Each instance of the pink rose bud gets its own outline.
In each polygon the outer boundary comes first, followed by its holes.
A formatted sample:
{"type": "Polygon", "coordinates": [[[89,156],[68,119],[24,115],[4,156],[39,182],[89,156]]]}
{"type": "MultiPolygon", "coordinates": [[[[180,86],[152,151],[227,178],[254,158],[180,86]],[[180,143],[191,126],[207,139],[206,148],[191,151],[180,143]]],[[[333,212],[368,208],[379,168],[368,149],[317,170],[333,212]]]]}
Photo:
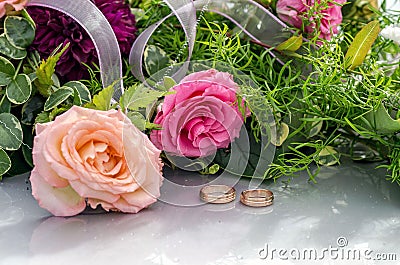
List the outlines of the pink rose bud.
{"type": "MultiPolygon", "coordinates": [[[[301,29],[303,24],[303,20],[306,19],[309,21],[315,21],[317,16],[322,17],[320,25],[318,30],[320,33],[319,37],[325,39],[329,40],[333,34],[338,34],[338,25],[340,25],[342,21],[341,5],[347,1],[345,0],[339,0],[335,1],[325,0],[317,0],[318,4],[322,1],[326,1],[327,5],[321,5],[320,10],[321,14],[316,14],[316,17],[309,17],[308,12],[311,6],[315,5],[315,0],[278,0],[276,8],[279,18],[291,25],[297,28],[301,29]]],[[[307,33],[314,33],[317,26],[315,22],[311,22],[310,25],[305,26],[304,31],[307,33]]]]}

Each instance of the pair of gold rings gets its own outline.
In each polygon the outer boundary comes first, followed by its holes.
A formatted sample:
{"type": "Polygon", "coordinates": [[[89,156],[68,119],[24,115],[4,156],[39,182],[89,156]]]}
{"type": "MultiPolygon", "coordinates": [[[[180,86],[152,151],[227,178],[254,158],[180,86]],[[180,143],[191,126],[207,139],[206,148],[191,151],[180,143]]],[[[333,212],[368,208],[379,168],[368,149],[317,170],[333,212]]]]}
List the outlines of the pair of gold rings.
{"type": "MultiPolygon", "coordinates": [[[[200,191],[200,197],[203,201],[208,203],[219,204],[228,203],[236,199],[236,192],[234,188],[226,185],[208,185],[203,187],[200,191]]],[[[251,189],[242,191],[240,198],[241,203],[248,206],[253,207],[263,207],[271,205],[273,203],[274,197],[273,193],[267,189],[251,189]]]]}

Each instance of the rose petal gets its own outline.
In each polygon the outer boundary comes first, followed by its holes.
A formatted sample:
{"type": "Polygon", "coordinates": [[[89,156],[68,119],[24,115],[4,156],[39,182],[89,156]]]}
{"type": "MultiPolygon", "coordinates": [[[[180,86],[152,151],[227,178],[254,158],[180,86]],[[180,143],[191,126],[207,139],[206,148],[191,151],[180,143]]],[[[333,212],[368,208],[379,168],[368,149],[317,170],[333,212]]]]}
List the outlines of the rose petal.
{"type": "Polygon", "coordinates": [[[61,178],[57,172],[51,168],[51,164],[48,161],[44,155],[44,151],[46,150],[47,140],[47,134],[42,134],[43,129],[48,128],[47,126],[43,126],[37,125],[36,128],[38,131],[36,136],[34,139],[34,147],[32,151],[32,156],[33,162],[38,173],[44,178],[46,182],[55,187],[61,188],[69,185],[67,179],[61,178]]]}
{"type": "Polygon", "coordinates": [[[62,188],[56,188],[50,185],[45,180],[38,172],[35,168],[31,173],[30,179],[32,186],[32,194],[38,202],[41,207],[44,208],[56,216],[70,216],[78,214],[84,210],[86,206],[85,199],[78,194],[69,186],[62,188]]]}
{"type": "MultiPolygon", "coordinates": [[[[141,189],[139,189],[132,193],[123,194],[122,196],[129,204],[134,205],[140,208],[144,208],[155,202],[157,197],[159,197],[159,193],[157,194],[150,194],[146,191],[140,188],[141,189]]],[[[115,202],[114,205],[116,205],[115,202]]]]}
{"type": "Polygon", "coordinates": [[[127,213],[136,213],[143,209],[143,207],[138,206],[130,204],[123,198],[121,197],[120,199],[112,204],[112,208],[108,208],[107,206],[102,204],[102,207],[106,209],[106,210],[110,210],[117,211],[115,210],[121,211],[127,213]]]}
{"type": "Polygon", "coordinates": [[[78,180],[73,180],[75,181],[70,181],[70,184],[73,189],[81,196],[87,198],[96,198],[100,200],[112,203],[119,199],[118,195],[113,194],[106,190],[94,190],[85,185],[80,181],[78,180]]]}
{"type": "Polygon", "coordinates": [[[188,75],[184,78],[182,79],[181,83],[193,81],[205,81],[203,80],[214,82],[236,90],[238,89],[238,85],[234,82],[233,77],[231,74],[224,72],[217,71],[216,69],[208,69],[210,70],[201,71],[193,73],[188,75]]]}

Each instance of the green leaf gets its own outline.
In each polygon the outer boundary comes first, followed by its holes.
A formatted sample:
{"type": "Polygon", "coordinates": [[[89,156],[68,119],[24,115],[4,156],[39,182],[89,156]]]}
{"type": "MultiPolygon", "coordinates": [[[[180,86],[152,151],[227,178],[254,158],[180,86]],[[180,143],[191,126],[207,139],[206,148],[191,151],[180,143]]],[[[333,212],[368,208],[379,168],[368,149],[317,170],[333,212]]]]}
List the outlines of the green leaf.
{"type": "Polygon", "coordinates": [[[164,76],[164,86],[166,90],[168,90],[176,85],[177,85],[177,84],[174,79],[168,76],[164,76]]]}
{"type": "Polygon", "coordinates": [[[111,108],[111,102],[114,91],[114,83],[109,86],[105,88],[96,95],[94,95],[92,103],[92,106],[88,105],[91,107],[95,108],[94,109],[107,111],[108,110],[111,108]]]}
{"type": "Polygon", "coordinates": [[[21,126],[17,118],[13,115],[9,113],[1,113],[0,116],[0,148],[7,150],[15,150],[19,149],[22,143],[23,135],[21,126]]]}
{"type": "Polygon", "coordinates": [[[165,51],[157,46],[153,45],[148,45],[145,50],[144,55],[144,62],[145,68],[148,74],[151,75],[165,68],[172,63],[172,60],[170,59],[165,51]]]}
{"type": "Polygon", "coordinates": [[[134,85],[125,90],[120,99],[120,106],[123,111],[127,111],[125,110],[127,109],[129,104],[133,99],[135,95],[135,92],[138,87],[138,85],[134,85]]]}
{"type": "Polygon", "coordinates": [[[11,161],[9,157],[6,152],[2,149],[0,149],[0,181],[2,176],[11,168],[11,161]]]}
{"type": "Polygon", "coordinates": [[[44,106],[45,100],[42,96],[38,95],[36,95],[31,98],[23,105],[22,110],[22,114],[21,123],[24,124],[29,125],[33,125],[35,122],[35,117],[42,111],[44,106]]]}
{"type": "Polygon", "coordinates": [[[21,14],[35,29],[36,25],[34,21],[27,11],[25,10],[27,9],[23,9],[22,11],[21,9],[21,14]]]}
{"type": "Polygon", "coordinates": [[[377,110],[374,110],[370,111],[363,115],[363,119],[361,119],[362,124],[369,129],[381,134],[391,134],[396,133],[400,131],[400,119],[395,120],[391,117],[386,109],[383,105],[382,103],[378,106],[377,110]]]}
{"type": "Polygon", "coordinates": [[[272,161],[267,160],[271,157],[266,154],[270,152],[272,145],[266,146],[255,138],[253,133],[246,133],[250,130],[249,125],[247,125],[247,129],[243,127],[240,132],[239,139],[235,139],[231,146],[235,144],[235,153],[232,157],[230,149],[218,149],[213,162],[218,164],[224,169],[233,174],[242,175],[240,176],[249,177],[264,178],[264,175],[272,161]]]}
{"type": "Polygon", "coordinates": [[[28,74],[29,77],[32,83],[37,77],[37,76],[35,72],[28,74]]]}
{"type": "Polygon", "coordinates": [[[6,16],[4,23],[4,31],[7,38],[10,43],[15,47],[20,49],[24,49],[28,47],[33,41],[35,37],[35,29],[31,23],[26,19],[22,17],[16,16],[6,16]]]}
{"type": "Polygon", "coordinates": [[[220,168],[220,166],[218,164],[214,164],[208,167],[203,168],[199,173],[205,175],[213,175],[219,172],[220,168]]]}
{"type": "Polygon", "coordinates": [[[276,146],[280,146],[284,143],[287,138],[289,134],[289,127],[286,123],[282,122],[280,122],[273,128],[272,133],[271,143],[275,145],[276,146]]]}
{"type": "Polygon", "coordinates": [[[0,53],[10,58],[18,60],[21,59],[25,58],[27,55],[27,51],[24,49],[19,49],[11,45],[7,39],[4,33],[0,35],[0,53]]]}
{"type": "Polygon", "coordinates": [[[350,45],[348,50],[345,56],[345,64],[346,68],[352,70],[358,66],[362,64],[366,56],[379,34],[380,30],[379,21],[371,21],[358,32],[355,37],[353,41],[350,45]]]}
{"type": "Polygon", "coordinates": [[[44,105],[44,110],[47,111],[48,111],[56,107],[65,101],[69,97],[74,94],[74,90],[72,88],[68,87],[61,87],[61,88],[51,94],[47,99],[44,105]]]}
{"type": "Polygon", "coordinates": [[[30,126],[22,125],[23,134],[24,142],[21,148],[22,149],[22,153],[26,163],[31,167],[33,167],[34,166],[32,156],[33,138],[34,140],[33,134],[33,130],[32,126],[30,126]]]}
{"type": "Polygon", "coordinates": [[[0,113],[10,113],[11,109],[11,103],[8,99],[6,95],[3,95],[3,96],[0,102],[0,113]]]}
{"type": "Polygon", "coordinates": [[[35,124],[40,123],[46,123],[51,121],[49,112],[42,111],[42,112],[37,115],[35,119],[35,124]]]}
{"type": "Polygon", "coordinates": [[[7,59],[3,57],[0,56],[0,86],[5,86],[9,84],[13,78],[13,77],[15,74],[15,68],[13,64],[7,59]]]}
{"type": "Polygon", "coordinates": [[[128,109],[133,111],[137,111],[141,108],[145,108],[151,104],[157,101],[161,97],[171,92],[160,91],[151,89],[142,85],[136,86],[131,87],[125,92],[121,98],[120,104],[123,109],[128,109]]]}
{"type": "Polygon", "coordinates": [[[13,176],[22,174],[28,172],[33,169],[26,163],[21,150],[20,150],[12,152],[9,156],[12,163],[10,170],[7,173],[7,175],[9,175],[13,176]]]}
{"type": "Polygon", "coordinates": [[[317,160],[318,164],[326,166],[331,166],[336,164],[339,163],[340,155],[332,146],[327,146],[324,148],[319,152],[317,160]]]}
{"type": "Polygon", "coordinates": [[[298,50],[301,46],[303,42],[303,38],[302,35],[298,35],[300,36],[293,36],[287,40],[279,44],[275,49],[278,51],[285,51],[294,52],[298,50]]]}
{"type": "Polygon", "coordinates": [[[127,116],[135,126],[136,127],[140,130],[143,131],[146,129],[146,119],[141,113],[134,111],[129,111],[127,114],[127,116]]]}
{"type": "Polygon", "coordinates": [[[73,89],[74,91],[74,104],[79,106],[83,104],[89,103],[91,101],[91,97],[89,89],[82,83],[78,81],[71,81],[63,85],[63,87],[69,87],[73,89]]]}
{"type": "MultiPolygon", "coordinates": [[[[68,44],[64,46],[62,50],[54,55],[49,56],[46,61],[44,59],[36,70],[37,79],[34,81],[37,88],[40,94],[41,94],[45,97],[49,97],[51,93],[50,89],[53,84],[55,83],[53,79],[53,73],[54,75],[56,65],[58,61],[62,55],[69,46],[69,42],[68,44]]],[[[60,46],[55,50],[57,51],[61,46],[60,46]]]]}
{"type": "Polygon", "coordinates": [[[26,102],[29,98],[32,92],[32,86],[31,82],[29,78],[30,77],[25,74],[18,74],[15,79],[11,81],[11,83],[7,86],[6,91],[7,96],[10,101],[15,104],[21,104],[26,102]]]}

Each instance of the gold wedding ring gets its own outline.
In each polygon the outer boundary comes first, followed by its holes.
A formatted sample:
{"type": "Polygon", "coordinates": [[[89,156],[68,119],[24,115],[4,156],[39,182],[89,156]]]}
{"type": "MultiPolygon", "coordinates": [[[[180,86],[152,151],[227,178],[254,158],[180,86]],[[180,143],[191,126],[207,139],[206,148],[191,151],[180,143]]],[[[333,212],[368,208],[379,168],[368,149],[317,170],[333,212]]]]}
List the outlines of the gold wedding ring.
{"type": "Polygon", "coordinates": [[[253,189],[251,190],[246,190],[241,193],[240,199],[241,203],[251,207],[263,207],[271,205],[273,203],[274,197],[273,193],[269,190],[265,189],[253,189]]]}
{"type": "Polygon", "coordinates": [[[228,203],[234,200],[236,196],[236,192],[234,188],[226,185],[208,185],[203,187],[200,191],[200,198],[204,201],[208,203],[219,204],[228,203]]]}

